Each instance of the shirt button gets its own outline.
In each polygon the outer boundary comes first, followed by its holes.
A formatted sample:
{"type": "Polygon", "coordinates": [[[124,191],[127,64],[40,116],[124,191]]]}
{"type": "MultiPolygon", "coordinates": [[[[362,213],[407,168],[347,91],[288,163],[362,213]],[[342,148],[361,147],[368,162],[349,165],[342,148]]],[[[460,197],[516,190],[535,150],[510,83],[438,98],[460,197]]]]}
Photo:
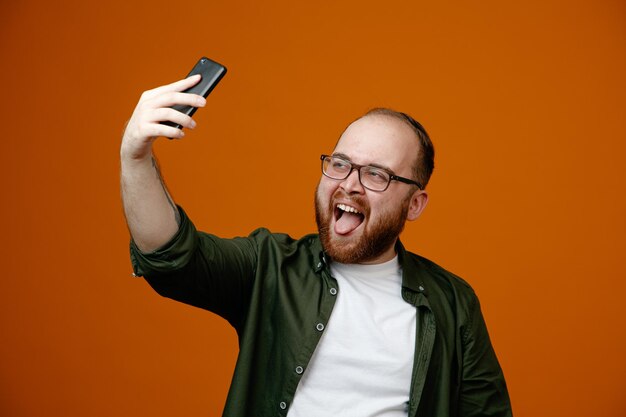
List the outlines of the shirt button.
{"type": "Polygon", "coordinates": [[[330,288],[330,290],[329,291],[332,296],[333,294],[333,296],[337,294],[337,289],[335,288],[330,288]]]}
{"type": "Polygon", "coordinates": [[[420,285],[419,287],[418,287],[420,291],[424,291],[424,287],[420,285]]]}
{"type": "Polygon", "coordinates": [[[285,410],[287,406],[288,405],[284,402],[280,402],[279,407],[283,410],[285,410]]]}
{"type": "Polygon", "coordinates": [[[302,366],[298,366],[295,368],[295,372],[298,374],[302,374],[303,372],[304,371],[302,366]]]}
{"type": "Polygon", "coordinates": [[[323,323],[319,323],[316,325],[316,329],[321,332],[322,331],[324,330],[324,325],[323,323]]]}

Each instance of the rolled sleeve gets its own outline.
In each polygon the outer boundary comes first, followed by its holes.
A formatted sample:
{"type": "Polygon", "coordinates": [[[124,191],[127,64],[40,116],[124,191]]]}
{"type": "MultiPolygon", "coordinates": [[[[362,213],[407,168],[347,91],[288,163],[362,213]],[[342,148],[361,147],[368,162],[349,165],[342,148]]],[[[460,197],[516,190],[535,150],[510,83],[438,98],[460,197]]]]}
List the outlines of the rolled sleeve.
{"type": "Polygon", "coordinates": [[[158,276],[164,273],[168,273],[183,268],[190,260],[198,244],[197,239],[197,235],[195,227],[189,219],[183,209],[179,205],[178,209],[180,214],[181,220],[180,226],[176,234],[172,237],[170,241],[157,250],[147,253],[141,252],[132,239],[130,243],[130,256],[133,269],[134,275],[139,277],[150,276],[158,276]]]}

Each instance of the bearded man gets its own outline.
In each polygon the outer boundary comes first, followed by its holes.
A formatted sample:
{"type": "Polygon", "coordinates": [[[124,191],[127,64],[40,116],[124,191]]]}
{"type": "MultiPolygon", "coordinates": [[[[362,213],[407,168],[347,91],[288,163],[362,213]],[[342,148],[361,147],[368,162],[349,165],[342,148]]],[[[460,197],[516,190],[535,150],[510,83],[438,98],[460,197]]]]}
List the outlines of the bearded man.
{"type": "Polygon", "coordinates": [[[127,126],[121,145],[122,199],[131,236],[131,259],[135,275],[144,277],[159,294],[211,311],[228,320],[238,333],[240,350],[223,416],[232,417],[265,416],[309,417],[314,416],[512,416],[505,380],[491,344],[476,295],[466,282],[427,259],[407,251],[398,239],[406,221],[417,220],[428,202],[426,186],[433,169],[434,148],[424,128],[407,114],[385,109],[372,110],[346,127],[331,155],[321,155],[322,174],[316,191],[315,208],[319,233],[296,240],[261,228],[244,238],[224,239],[198,231],[180,207],[176,206],[164,185],[151,150],[156,137],[182,138],[184,132],[159,122],[168,121],[192,129],[196,124],[190,117],[169,108],[173,105],[205,106],[205,98],[181,92],[199,81],[195,76],[144,93],[127,126]]]}

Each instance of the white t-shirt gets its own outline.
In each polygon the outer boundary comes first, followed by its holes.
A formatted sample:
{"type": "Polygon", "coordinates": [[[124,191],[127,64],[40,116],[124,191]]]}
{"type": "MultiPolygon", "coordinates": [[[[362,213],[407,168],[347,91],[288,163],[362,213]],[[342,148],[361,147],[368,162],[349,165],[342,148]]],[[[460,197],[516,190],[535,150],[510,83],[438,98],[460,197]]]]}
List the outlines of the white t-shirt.
{"type": "Polygon", "coordinates": [[[389,262],[373,265],[361,265],[331,264],[331,272],[338,282],[337,300],[323,335],[299,384],[288,417],[325,417],[329,416],[356,417],[398,417],[407,415],[415,346],[416,318],[416,308],[403,300],[401,294],[401,268],[396,257],[389,262]]]}

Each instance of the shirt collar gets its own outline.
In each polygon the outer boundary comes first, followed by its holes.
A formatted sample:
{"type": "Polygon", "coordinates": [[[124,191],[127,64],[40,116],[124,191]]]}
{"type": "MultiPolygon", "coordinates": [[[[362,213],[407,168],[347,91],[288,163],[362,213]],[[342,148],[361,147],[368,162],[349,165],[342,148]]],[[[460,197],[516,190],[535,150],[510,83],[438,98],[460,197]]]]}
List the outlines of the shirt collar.
{"type": "MultiPolygon", "coordinates": [[[[425,274],[424,269],[425,265],[419,265],[417,260],[410,256],[399,239],[397,240],[395,249],[398,255],[398,260],[402,270],[402,286],[425,296],[429,295],[424,280],[425,274]]],[[[312,245],[313,253],[318,254],[317,259],[313,259],[314,264],[313,266],[315,271],[318,272],[328,267],[330,261],[330,257],[324,253],[321,243],[318,237],[312,241],[312,245]]]]}
{"type": "Polygon", "coordinates": [[[424,271],[424,265],[419,265],[417,261],[413,257],[409,256],[399,238],[396,244],[396,250],[399,262],[402,268],[402,277],[403,287],[407,288],[418,293],[424,294],[424,297],[428,295],[425,279],[426,275],[424,271]]]}

